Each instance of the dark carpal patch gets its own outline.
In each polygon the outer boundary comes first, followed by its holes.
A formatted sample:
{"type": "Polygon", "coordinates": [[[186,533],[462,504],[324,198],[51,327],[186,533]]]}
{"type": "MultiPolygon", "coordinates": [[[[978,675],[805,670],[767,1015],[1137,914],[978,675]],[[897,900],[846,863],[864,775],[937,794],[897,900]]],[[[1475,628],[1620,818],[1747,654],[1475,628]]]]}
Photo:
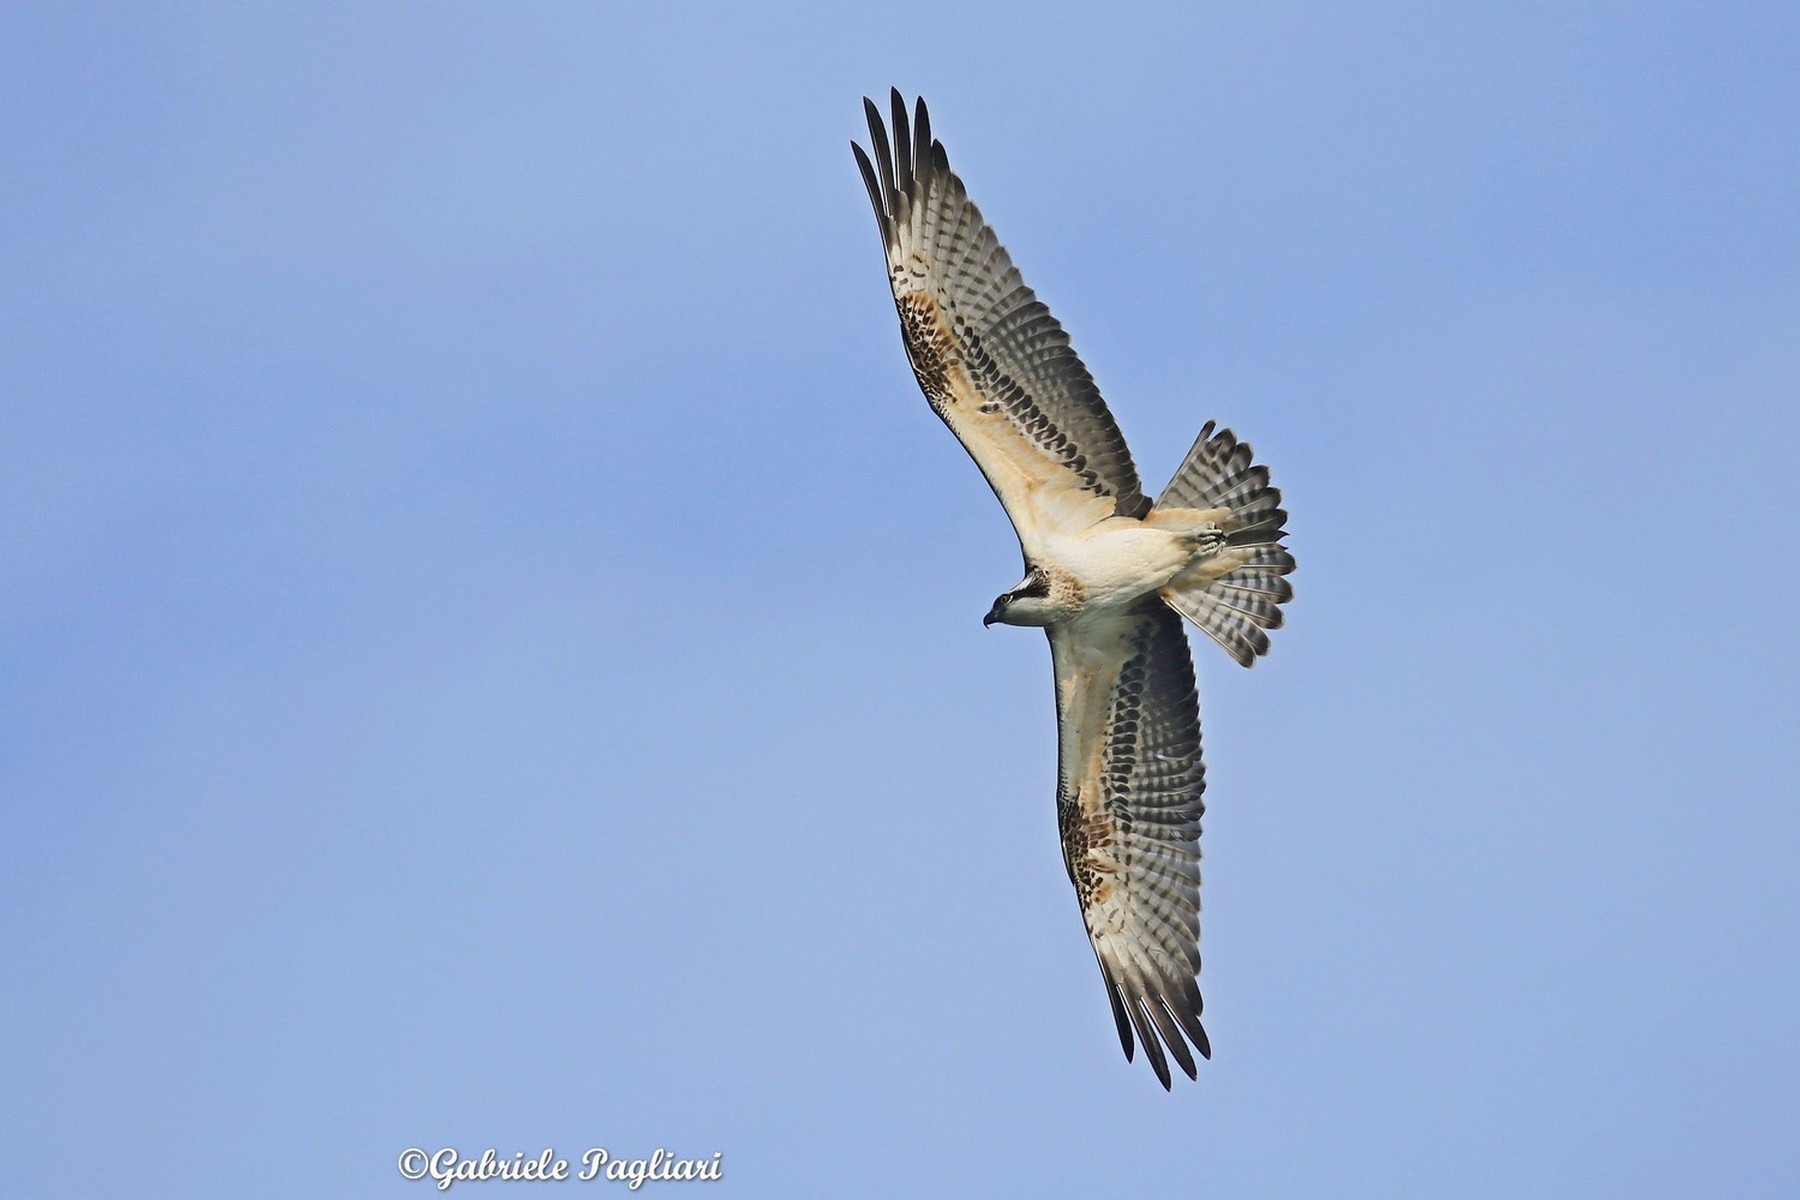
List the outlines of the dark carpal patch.
{"type": "Polygon", "coordinates": [[[926,292],[907,292],[896,296],[896,306],[901,323],[904,343],[918,382],[931,407],[942,416],[950,401],[948,378],[951,365],[956,361],[958,352],[954,342],[940,321],[938,305],[926,292]]]}
{"type": "Polygon", "coordinates": [[[1100,816],[1084,817],[1076,791],[1063,792],[1058,801],[1058,821],[1066,868],[1077,893],[1079,905],[1085,910],[1105,901],[1113,890],[1111,881],[1099,868],[1095,853],[1109,848],[1114,843],[1115,829],[1100,816]]]}

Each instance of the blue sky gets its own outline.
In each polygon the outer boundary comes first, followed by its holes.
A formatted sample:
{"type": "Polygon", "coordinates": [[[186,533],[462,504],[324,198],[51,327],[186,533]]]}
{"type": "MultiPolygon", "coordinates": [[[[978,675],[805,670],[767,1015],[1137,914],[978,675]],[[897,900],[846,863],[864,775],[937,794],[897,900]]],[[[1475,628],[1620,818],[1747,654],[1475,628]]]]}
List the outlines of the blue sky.
{"type": "MultiPolygon", "coordinates": [[[[22,1196],[428,1195],[394,1168],[405,1147],[724,1156],[720,1183],[659,1185],[680,1195],[1773,1196],[1800,1192],[1796,929],[1794,468],[1800,461],[1800,11],[1788,4],[962,5],[822,12],[807,6],[8,6],[0,23],[0,641],[0,1155],[22,1196]],[[1055,843],[1050,669],[1041,637],[979,622],[1019,565],[1004,517],[905,369],[873,224],[846,144],[889,84],[926,95],[955,167],[1094,372],[1155,489],[1209,417],[1250,438],[1289,499],[1297,596],[1271,657],[1250,674],[1196,642],[1209,759],[1202,981],[1215,1060],[1171,1095],[1122,1057],[1055,843]]],[[[578,1195],[574,1184],[459,1184],[455,1194],[578,1195]]]]}

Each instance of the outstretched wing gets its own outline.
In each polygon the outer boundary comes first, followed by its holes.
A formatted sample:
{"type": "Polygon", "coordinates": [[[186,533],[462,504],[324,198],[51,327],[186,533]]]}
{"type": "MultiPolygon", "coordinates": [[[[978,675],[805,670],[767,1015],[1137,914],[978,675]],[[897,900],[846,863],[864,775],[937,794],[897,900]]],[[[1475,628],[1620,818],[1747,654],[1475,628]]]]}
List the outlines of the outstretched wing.
{"type": "Polygon", "coordinates": [[[1030,289],[948,165],[944,147],[930,135],[928,112],[921,98],[911,127],[898,90],[892,92],[893,147],[877,108],[865,98],[875,162],[854,142],[852,146],[879,223],[907,355],[928,401],[971,454],[1008,513],[1029,557],[1042,529],[1081,529],[1111,514],[1139,516],[1150,509],[1123,437],[1061,326],[1030,289]]]}
{"type": "Polygon", "coordinates": [[[1058,698],[1060,757],[1058,815],[1065,860],[1107,988],[1124,1053],[1133,1056],[1133,1029],[1164,1088],[1172,1083],[1163,1045],[1191,1079],[1197,1072],[1188,1044],[1210,1058],[1199,990],[1199,838],[1204,780],[1197,698],[1191,657],[1179,616],[1153,596],[1127,614],[1109,621],[1049,629],[1058,698]]]}

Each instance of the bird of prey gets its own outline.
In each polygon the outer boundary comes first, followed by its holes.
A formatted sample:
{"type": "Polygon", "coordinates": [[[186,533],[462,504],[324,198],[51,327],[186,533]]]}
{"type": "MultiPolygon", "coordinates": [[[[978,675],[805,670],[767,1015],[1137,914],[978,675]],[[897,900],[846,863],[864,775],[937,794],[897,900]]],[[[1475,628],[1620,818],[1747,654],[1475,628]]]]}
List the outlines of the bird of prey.
{"type": "Polygon", "coordinates": [[[1268,630],[1280,626],[1294,560],[1282,544],[1287,513],[1248,444],[1208,422],[1160,498],[1146,497],[1121,433],[1061,325],[1025,283],[932,136],[922,97],[910,120],[899,91],[892,92],[892,139],[876,104],[864,99],[873,155],[851,144],[876,215],[906,353],[926,399],[976,462],[1012,522],[1024,556],[1025,578],[997,598],[983,622],[1045,628],[1053,660],[1059,731],[1057,813],[1065,866],[1074,886],[1127,1061],[1137,1038],[1164,1089],[1172,1082],[1164,1047],[1191,1079],[1197,1075],[1192,1049],[1210,1058],[1199,990],[1199,839],[1204,781],[1195,676],[1181,618],[1192,621],[1244,667],[1268,651],[1268,630]]]}

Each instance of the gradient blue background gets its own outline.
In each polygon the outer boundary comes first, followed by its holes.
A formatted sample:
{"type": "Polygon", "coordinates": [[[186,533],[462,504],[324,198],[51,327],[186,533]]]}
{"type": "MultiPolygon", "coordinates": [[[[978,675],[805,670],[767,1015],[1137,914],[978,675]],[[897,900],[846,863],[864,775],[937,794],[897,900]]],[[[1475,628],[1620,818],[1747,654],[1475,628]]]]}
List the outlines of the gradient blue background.
{"type": "MultiPolygon", "coordinates": [[[[1210,1197],[1792,1196],[1800,1193],[1795,684],[1800,440],[1800,10],[1791,4],[1269,4],[1088,8],[926,3],[844,10],[686,5],[8,6],[0,27],[0,1161],[15,1196],[416,1196],[393,1165],[404,1147],[724,1156],[723,1183],[647,1186],[668,1196],[1191,1195],[1210,1197]],[[926,93],[954,164],[1096,374],[1155,489],[1208,417],[1251,439],[1290,501],[1298,596],[1271,658],[1249,674],[1197,639],[1209,759],[1203,981],[1215,1060],[1171,1096],[1123,1059],[1055,843],[1049,657],[1036,634],[979,625],[1019,567],[1005,518],[909,377],[849,141],[888,84],[926,93]]],[[[452,1194],[576,1196],[597,1185],[487,1183],[452,1194]]]]}

